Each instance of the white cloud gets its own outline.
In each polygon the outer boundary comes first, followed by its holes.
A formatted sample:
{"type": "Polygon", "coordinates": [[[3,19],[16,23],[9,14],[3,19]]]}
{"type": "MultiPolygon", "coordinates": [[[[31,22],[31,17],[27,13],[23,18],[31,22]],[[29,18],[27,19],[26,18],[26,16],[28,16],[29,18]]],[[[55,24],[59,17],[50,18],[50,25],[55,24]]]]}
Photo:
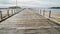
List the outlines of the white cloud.
{"type": "Polygon", "coordinates": [[[23,5],[28,5],[32,6],[30,5],[34,6],[32,5],[38,6],[42,7],[40,6],[44,7],[43,6],[53,5],[55,3],[51,2],[41,1],[36,0],[24,1],[18,0],[18,5],[21,4],[19,5],[25,4],[23,5]]]}
{"type": "MultiPolygon", "coordinates": [[[[47,7],[52,6],[60,6],[60,4],[59,0],[58,1],[56,0],[17,0],[17,4],[20,6],[24,6],[33,7],[46,7],[49,6],[47,7]]],[[[0,0],[0,6],[12,6],[16,5],[16,0],[0,0]]]]}

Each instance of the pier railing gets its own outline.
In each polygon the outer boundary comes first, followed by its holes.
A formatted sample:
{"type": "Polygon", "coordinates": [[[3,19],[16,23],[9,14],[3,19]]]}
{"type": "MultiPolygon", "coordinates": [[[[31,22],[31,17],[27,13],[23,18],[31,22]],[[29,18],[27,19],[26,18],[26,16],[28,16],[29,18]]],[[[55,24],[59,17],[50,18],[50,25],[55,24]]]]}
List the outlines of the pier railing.
{"type": "Polygon", "coordinates": [[[55,12],[55,11],[50,10],[46,11],[48,10],[43,10],[41,11],[40,9],[40,15],[41,15],[48,18],[60,18],[60,14],[55,12]]]}
{"type": "Polygon", "coordinates": [[[5,20],[14,15],[22,11],[23,10],[25,9],[1,9],[0,12],[0,22],[4,21],[5,20]]]}
{"type": "Polygon", "coordinates": [[[45,10],[41,11],[40,9],[40,15],[45,16],[48,18],[51,18],[52,16],[52,11],[50,9],[47,13],[45,10]]]}
{"type": "Polygon", "coordinates": [[[41,14],[39,15],[46,16],[48,18],[60,18],[60,13],[56,13],[60,10],[58,9],[30,9],[36,13],[41,14]]]}
{"type": "Polygon", "coordinates": [[[47,18],[56,20],[56,21],[60,22],[60,12],[59,14],[60,9],[45,9],[33,8],[35,9],[31,8],[30,10],[35,11],[33,12],[41,15],[47,18]]]}

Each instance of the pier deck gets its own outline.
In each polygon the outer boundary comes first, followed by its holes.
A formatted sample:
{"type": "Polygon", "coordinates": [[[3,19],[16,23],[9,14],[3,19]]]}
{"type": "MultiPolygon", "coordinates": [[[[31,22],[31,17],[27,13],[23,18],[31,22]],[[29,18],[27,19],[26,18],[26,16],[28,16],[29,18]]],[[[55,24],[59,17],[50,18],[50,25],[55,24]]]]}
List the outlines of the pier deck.
{"type": "Polygon", "coordinates": [[[35,13],[31,10],[30,9],[26,9],[17,14],[6,20],[1,23],[0,24],[0,34],[60,34],[60,30],[58,30],[59,26],[53,23],[46,18],[40,15],[35,13]],[[56,30],[56,28],[57,28],[57,29],[56,30]]]}

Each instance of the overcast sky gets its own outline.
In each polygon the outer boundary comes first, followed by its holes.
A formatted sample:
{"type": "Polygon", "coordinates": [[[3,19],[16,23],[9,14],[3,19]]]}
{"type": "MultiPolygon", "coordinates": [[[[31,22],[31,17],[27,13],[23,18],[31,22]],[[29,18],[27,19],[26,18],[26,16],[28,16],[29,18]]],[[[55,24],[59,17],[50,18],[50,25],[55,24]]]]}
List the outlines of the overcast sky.
{"type": "MultiPolygon", "coordinates": [[[[49,7],[56,6],[60,7],[60,0],[17,0],[17,5],[23,7],[49,7]]],[[[4,7],[15,6],[16,4],[16,0],[0,0],[0,7],[4,7]]]]}

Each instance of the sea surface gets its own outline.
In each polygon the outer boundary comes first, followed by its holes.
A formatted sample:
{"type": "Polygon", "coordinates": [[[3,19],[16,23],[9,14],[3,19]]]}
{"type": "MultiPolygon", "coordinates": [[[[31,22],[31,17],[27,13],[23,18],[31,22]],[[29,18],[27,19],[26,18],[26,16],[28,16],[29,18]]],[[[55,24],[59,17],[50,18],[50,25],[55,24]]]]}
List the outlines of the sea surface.
{"type": "Polygon", "coordinates": [[[55,14],[60,14],[60,9],[41,9],[37,8],[39,9],[35,8],[34,10],[37,12],[35,13],[39,13],[40,11],[41,10],[42,13],[43,11],[44,10],[45,10],[46,13],[50,11],[51,10],[52,13],[55,14]]]}
{"type": "Polygon", "coordinates": [[[2,10],[2,14],[7,14],[7,11],[9,10],[10,15],[12,12],[13,10],[13,12],[21,9],[16,9],[18,10],[15,9],[0,9],[1,12],[2,10]]]}
{"type": "MultiPolygon", "coordinates": [[[[44,9],[47,14],[50,10],[51,10],[53,14],[60,14],[60,9],[45,9],[37,8],[33,8],[34,12],[36,13],[40,13],[40,9],[42,13],[44,9]]],[[[4,12],[3,13],[7,12],[8,9],[0,9],[0,11],[4,12]]],[[[14,9],[9,9],[9,11],[14,10],[14,9]]],[[[17,9],[15,9],[15,10],[16,10],[17,9]]]]}

